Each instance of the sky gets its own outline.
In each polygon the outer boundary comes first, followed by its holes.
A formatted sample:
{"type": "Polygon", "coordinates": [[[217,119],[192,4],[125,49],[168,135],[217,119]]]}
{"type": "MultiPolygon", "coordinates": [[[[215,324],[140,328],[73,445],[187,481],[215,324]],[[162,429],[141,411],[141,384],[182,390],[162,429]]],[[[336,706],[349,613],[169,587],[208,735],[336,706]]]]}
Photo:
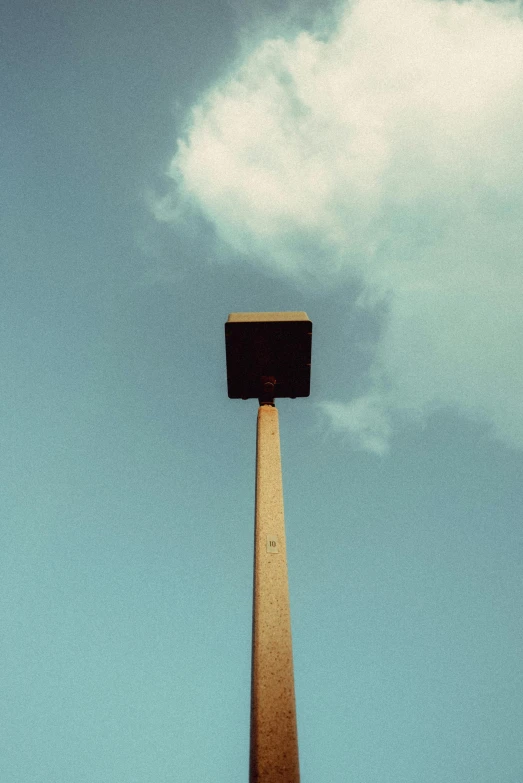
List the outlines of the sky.
{"type": "Polygon", "coordinates": [[[2,8],[0,34],[0,298],[0,780],[5,783],[238,783],[248,778],[256,402],[227,399],[223,322],[234,311],[306,311],[313,323],[311,397],[279,402],[301,776],[303,783],[515,783],[523,782],[523,529],[523,351],[523,9],[516,0],[359,0],[338,2],[253,0],[10,1],[2,8]]]}

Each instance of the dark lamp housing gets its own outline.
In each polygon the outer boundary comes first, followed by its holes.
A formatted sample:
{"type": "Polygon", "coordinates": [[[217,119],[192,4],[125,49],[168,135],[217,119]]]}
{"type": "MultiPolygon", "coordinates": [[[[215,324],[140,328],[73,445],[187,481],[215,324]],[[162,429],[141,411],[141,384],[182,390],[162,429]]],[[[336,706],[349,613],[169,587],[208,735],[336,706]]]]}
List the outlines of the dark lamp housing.
{"type": "Polygon", "coordinates": [[[257,313],[231,313],[225,325],[226,356],[228,393],[229,398],[242,399],[256,398],[266,401],[276,397],[305,397],[310,395],[310,380],[312,323],[304,312],[261,312],[257,313]]]}

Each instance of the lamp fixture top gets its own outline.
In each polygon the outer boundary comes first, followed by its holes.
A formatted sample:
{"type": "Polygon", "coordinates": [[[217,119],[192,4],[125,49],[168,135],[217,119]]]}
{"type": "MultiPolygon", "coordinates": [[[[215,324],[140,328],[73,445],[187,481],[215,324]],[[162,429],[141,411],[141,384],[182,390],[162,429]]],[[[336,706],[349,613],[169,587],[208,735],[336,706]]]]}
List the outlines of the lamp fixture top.
{"type": "Polygon", "coordinates": [[[296,321],[309,321],[307,314],[302,311],[287,311],[285,312],[244,312],[230,313],[227,320],[228,323],[237,322],[273,322],[296,321]]]}

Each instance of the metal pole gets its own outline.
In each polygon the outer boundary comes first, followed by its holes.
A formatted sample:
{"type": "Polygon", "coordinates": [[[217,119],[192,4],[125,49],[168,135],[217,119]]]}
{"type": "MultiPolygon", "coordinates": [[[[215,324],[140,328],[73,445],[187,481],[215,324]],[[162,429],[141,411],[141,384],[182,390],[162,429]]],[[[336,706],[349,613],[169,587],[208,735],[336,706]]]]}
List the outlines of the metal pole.
{"type": "Polygon", "coordinates": [[[273,404],[260,402],[257,424],[254,577],[252,662],[250,765],[250,783],[299,783],[299,765],[287,568],[278,413],[273,404]]]}

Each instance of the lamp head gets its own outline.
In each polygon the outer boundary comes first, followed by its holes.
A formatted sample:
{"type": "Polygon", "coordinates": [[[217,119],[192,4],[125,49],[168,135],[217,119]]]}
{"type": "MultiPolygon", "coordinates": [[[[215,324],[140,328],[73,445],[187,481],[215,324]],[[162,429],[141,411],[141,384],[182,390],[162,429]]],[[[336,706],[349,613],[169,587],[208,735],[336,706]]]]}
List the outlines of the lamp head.
{"type": "Polygon", "coordinates": [[[257,313],[229,313],[225,328],[228,397],[239,399],[257,398],[262,402],[271,403],[275,397],[305,397],[310,395],[310,380],[312,323],[304,312],[261,312],[257,313]]]}

